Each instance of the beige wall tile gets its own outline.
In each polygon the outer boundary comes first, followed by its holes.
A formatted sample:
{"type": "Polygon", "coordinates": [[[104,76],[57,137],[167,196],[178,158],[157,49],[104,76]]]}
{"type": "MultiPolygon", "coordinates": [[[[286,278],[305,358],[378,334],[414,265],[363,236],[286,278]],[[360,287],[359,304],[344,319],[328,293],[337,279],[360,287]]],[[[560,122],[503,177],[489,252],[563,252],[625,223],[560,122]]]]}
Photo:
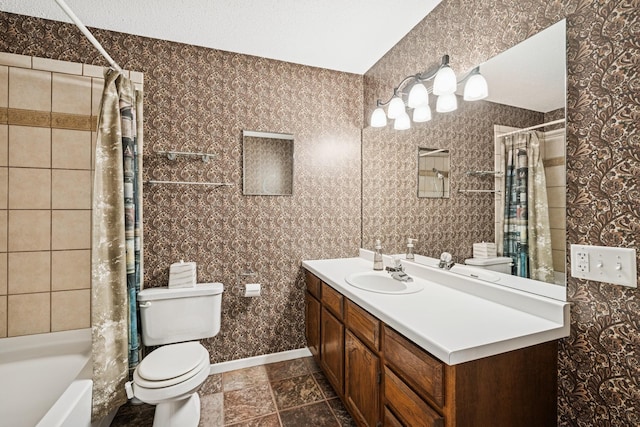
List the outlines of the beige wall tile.
{"type": "Polygon", "coordinates": [[[7,253],[0,253],[0,295],[6,295],[8,292],[7,278],[8,272],[7,263],[8,263],[7,259],[8,259],[7,253]]]}
{"type": "Polygon", "coordinates": [[[91,113],[93,116],[97,116],[99,112],[99,108],[103,92],[104,84],[104,78],[92,78],[92,88],[91,113]]]}
{"type": "Polygon", "coordinates": [[[547,189],[548,203],[549,207],[566,207],[566,194],[565,187],[552,187],[547,189]]]}
{"type": "Polygon", "coordinates": [[[545,167],[545,173],[546,183],[547,187],[565,187],[566,181],[566,170],[565,166],[553,166],[551,167],[545,167]]]}
{"type": "Polygon", "coordinates": [[[9,168],[9,193],[8,197],[9,209],[51,209],[51,169],[17,168],[9,168]]]}
{"type": "Polygon", "coordinates": [[[51,129],[35,127],[10,125],[8,136],[9,141],[8,148],[9,153],[8,158],[8,162],[9,166],[24,167],[51,168],[51,129]]]}
{"type": "Polygon", "coordinates": [[[8,246],[8,210],[0,210],[0,252],[7,252],[8,246]]]}
{"type": "Polygon", "coordinates": [[[72,74],[78,75],[82,75],[82,64],[78,63],[71,62],[38,57],[32,57],[32,68],[35,69],[54,72],[72,74]]]}
{"type": "Polygon", "coordinates": [[[41,333],[50,332],[50,292],[42,293],[16,295],[12,295],[8,297],[8,336],[17,336],[41,333]]]}
{"type": "Polygon", "coordinates": [[[91,193],[92,189],[91,170],[52,170],[52,209],[91,209],[91,193]]]}
{"type": "Polygon", "coordinates": [[[8,209],[8,168],[4,167],[0,167],[0,209],[8,209]]]}
{"type": "Polygon", "coordinates": [[[565,229],[566,225],[566,208],[555,208],[549,207],[549,213],[550,227],[553,229],[565,229]]]}
{"type": "Polygon", "coordinates": [[[0,66],[0,107],[4,107],[4,108],[8,107],[8,90],[9,92],[8,86],[9,82],[8,77],[8,66],[0,66]]]}
{"type": "Polygon", "coordinates": [[[90,290],[74,290],[68,291],[53,292],[51,295],[51,329],[53,332],[58,331],[85,328],[90,326],[90,290]]]}
{"type": "Polygon", "coordinates": [[[8,125],[0,124],[0,166],[8,166],[8,142],[9,136],[8,138],[9,129],[8,125]]]}
{"type": "Polygon", "coordinates": [[[566,233],[564,229],[554,228],[550,230],[551,235],[552,249],[554,250],[565,251],[566,237],[566,233]]]}
{"type": "Polygon", "coordinates": [[[31,56],[22,55],[4,52],[0,52],[0,64],[4,65],[11,66],[26,68],[31,68],[32,58],[31,56]]]}
{"type": "Polygon", "coordinates": [[[3,338],[7,336],[7,296],[0,296],[0,338],[3,338]]]}
{"type": "Polygon", "coordinates": [[[8,245],[9,252],[20,251],[33,251],[50,250],[51,232],[51,210],[9,210],[8,245]]]}
{"type": "Polygon", "coordinates": [[[52,84],[51,73],[49,72],[11,67],[9,69],[9,107],[13,108],[44,111],[51,111],[52,101],[51,92],[52,84]]]}
{"type": "Polygon", "coordinates": [[[91,78],[87,77],[54,73],[52,84],[52,112],[87,115],[91,115],[91,78]]]}
{"type": "Polygon", "coordinates": [[[87,170],[91,169],[92,156],[91,152],[92,144],[91,138],[92,132],[86,131],[59,129],[52,129],[51,138],[52,136],[52,167],[60,169],[83,169],[87,170]]]}
{"type": "Polygon", "coordinates": [[[16,252],[8,254],[8,292],[10,295],[17,294],[47,292],[51,290],[50,278],[51,272],[51,258],[49,250],[40,252],[16,252]]]}
{"type": "Polygon", "coordinates": [[[86,289],[90,288],[91,280],[91,254],[90,250],[76,250],[72,251],[52,251],[52,266],[51,270],[52,290],[55,291],[77,289],[86,289]]]}
{"type": "Polygon", "coordinates": [[[563,272],[565,271],[566,259],[565,252],[563,249],[562,251],[558,250],[552,250],[552,254],[553,264],[554,271],[563,272]]]}
{"type": "Polygon", "coordinates": [[[98,66],[87,64],[83,64],[83,76],[102,78],[104,77],[104,73],[105,67],[98,66]]]}
{"type": "Polygon", "coordinates": [[[91,210],[59,210],[57,211],[52,211],[52,250],[77,249],[89,249],[91,245],[91,210]]]}

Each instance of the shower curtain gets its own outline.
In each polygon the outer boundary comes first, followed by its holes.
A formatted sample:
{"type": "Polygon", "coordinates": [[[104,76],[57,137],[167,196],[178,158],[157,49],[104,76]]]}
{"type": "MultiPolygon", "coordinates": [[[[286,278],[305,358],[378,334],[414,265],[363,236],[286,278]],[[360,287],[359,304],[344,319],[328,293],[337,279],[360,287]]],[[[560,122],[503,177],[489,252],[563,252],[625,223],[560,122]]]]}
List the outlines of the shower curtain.
{"type": "Polygon", "coordinates": [[[93,376],[93,419],[98,420],[127,401],[124,385],[129,377],[129,372],[138,362],[139,347],[137,325],[136,297],[141,281],[141,193],[140,189],[142,132],[142,93],[137,91],[130,80],[111,68],[105,72],[105,84],[98,118],[92,220],[92,332],[93,376]]]}
{"type": "Polygon", "coordinates": [[[540,143],[536,132],[529,132],[505,137],[505,189],[504,212],[503,255],[513,259],[512,274],[552,283],[553,279],[552,255],[545,174],[539,149],[540,143]]]}

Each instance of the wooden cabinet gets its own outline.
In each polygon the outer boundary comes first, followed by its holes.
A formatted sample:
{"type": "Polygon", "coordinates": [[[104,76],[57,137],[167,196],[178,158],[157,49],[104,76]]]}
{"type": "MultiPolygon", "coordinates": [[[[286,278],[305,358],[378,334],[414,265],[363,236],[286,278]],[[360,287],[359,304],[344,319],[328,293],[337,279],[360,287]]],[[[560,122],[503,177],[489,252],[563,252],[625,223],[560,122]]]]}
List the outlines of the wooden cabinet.
{"type": "Polygon", "coordinates": [[[321,318],[320,320],[321,312],[321,303],[313,296],[308,291],[305,295],[305,310],[306,318],[305,329],[308,348],[316,360],[320,361],[320,340],[321,318]]]}
{"type": "Polygon", "coordinates": [[[356,337],[351,331],[347,330],[345,341],[345,401],[360,426],[376,427],[380,419],[380,406],[379,385],[381,377],[379,356],[371,350],[356,337]]]}
{"type": "Polygon", "coordinates": [[[341,321],[338,319],[323,305],[321,309],[320,358],[321,362],[320,364],[328,380],[341,397],[343,395],[344,377],[344,327],[341,321]]]}
{"type": "Polygon", "coordinates": [[[307,288],[306,298],[307,338],[312,353],[320,355],[320,365],[327,378],[359,426],[375,427],[379,426],[470,427],[486,426],[499,427],[556,427],[557,373],[557,342],[553,341],[456,365],[448,365],[439,360],[322,281],[311,273],[306,272],[307,288]]]}

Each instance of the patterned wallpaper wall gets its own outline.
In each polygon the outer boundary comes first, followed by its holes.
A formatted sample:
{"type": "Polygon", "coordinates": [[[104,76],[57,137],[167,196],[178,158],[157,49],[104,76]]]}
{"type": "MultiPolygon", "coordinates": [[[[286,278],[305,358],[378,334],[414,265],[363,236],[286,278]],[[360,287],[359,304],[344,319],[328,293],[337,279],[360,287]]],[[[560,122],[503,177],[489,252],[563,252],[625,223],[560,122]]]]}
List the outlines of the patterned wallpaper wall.
{"type": "MultiPolygon", "coordinates": [[[[198,282],[220,281],[225,284],[221,333],[205,342],[215,362],[304,347],[304,300],[300,264],[303,259],[355,256],[360,245],[360,142],[362,102],[362,76],[343,73],[113,32],[95,30],[94,35],[123,68],[145,72],[145,134],[144,179],[229,182],[233,187],[210,188],[154,185],[145,187],[144,205],[145,259],[146,287],[167,284],[169,264],[181,259],[198,262],[198,282]],[[293,134],[295,139],[294,196],[242,196],[242,129],[293,134]],[[259,274],[249,280],[263,283],[263,295],[259,298],[240,298],[240,272],[250,268],[259,274]],[[156,150],[214,152],[215,158],[208,162],[180,159],[174,162],[152,154],[156,150]]],[[[0,51],[72,61],[104,65],[104,61],[74,26],[0,12],[0,51]]]]}
{"type": "MultiPolygon", "coordinates": [[[[454,70],[464,71],[566,17],[568,46],[567,157],[567,245],[574,243],[638,248],[640,240],[640,214],[638,210],[640,163],[640,132],[637,115],[640,108],[638,93],[640,46],[640,5],[637,0],[599,2],[586,0],[550,1],[495,0],[491,1],[445,0],[428,17],[419,24],[365,75],[364,116],[369,116],[378,97],[388,94],[400,79],[439,61],[439,54],[450,53],[454,70]]],[[[568,299],[571,303],[571,335],[559,344],[559,426],[640,426],[640,326],[638,322],[640,290],[569,278],[568,299]]],[[[378,136],[372,128],[364,130],[364,150],[373,150],[376,142],[385,141],[400,147],[407,138],[391,132],[378,136]]],[[[372,192],[369,159],[364,157],[363,193],[366,200],[372,192]]],[[[448,215],[458,215],[456,200],[452,199],[448,215]]],[[[449,224],[449,216],[437,219],[449,224]]],[[[419,139],[411,135],[411,143],[419,139]]]]}

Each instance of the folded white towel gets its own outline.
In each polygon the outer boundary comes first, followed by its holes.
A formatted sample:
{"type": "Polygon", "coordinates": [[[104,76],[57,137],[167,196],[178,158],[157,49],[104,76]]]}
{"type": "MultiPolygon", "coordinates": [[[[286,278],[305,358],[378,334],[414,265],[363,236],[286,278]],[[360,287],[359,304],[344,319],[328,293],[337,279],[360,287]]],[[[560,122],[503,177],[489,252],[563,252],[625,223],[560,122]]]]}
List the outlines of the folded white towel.
{"type": "Polygon", "coordinates": [[[197,277],[196,270],[196,262],[181,262],[170,264],[169,281],[168,287],[172,288],[195,287],[197,277]]]}
{"type": "Polygon", "coordinates": [[[492,242],[484,242],[480,243],[473,243],[473,258],[495,258],[497,255],[496,244],[492,242]]]}

